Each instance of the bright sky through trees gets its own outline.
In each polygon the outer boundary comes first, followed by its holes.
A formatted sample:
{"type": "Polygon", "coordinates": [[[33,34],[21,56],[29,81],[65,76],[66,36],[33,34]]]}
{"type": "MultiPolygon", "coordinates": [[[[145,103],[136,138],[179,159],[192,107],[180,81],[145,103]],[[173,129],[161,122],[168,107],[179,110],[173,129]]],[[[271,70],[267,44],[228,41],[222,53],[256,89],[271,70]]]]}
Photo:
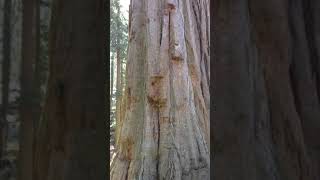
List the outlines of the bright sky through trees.
{"type": "Polygon", "coordinates": [[[130,0],[120,0],[120,3],[122,7],[121,6],[121,10],[125,17],[128,17],[128,12],[129,8],[130,0]]]}

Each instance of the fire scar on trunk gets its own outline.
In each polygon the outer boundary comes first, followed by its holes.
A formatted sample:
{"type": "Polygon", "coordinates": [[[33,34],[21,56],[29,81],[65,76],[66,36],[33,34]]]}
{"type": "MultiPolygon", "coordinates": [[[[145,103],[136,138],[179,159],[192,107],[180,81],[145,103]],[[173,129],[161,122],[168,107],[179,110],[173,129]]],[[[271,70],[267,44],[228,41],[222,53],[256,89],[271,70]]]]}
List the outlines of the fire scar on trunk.
{"type": "Polygon", "coordinates": [[[167,99],[165,96],[165,91],[163,85],[163,76],[157,75],[150,77],[150,85],[151,85],[149,90],[148,91],[148,95],[147,97],[148,101],[152,107],[157,108],[159,108],[164,107],[167,101],[167,99]]]}

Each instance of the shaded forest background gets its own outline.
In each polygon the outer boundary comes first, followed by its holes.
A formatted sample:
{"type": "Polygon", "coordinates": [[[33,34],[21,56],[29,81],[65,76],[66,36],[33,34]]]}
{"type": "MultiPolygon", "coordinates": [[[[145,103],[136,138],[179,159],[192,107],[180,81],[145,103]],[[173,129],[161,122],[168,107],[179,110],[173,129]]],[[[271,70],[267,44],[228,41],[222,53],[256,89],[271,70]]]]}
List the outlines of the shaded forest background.
{"type": "Polygon", "coordinates": [[[111,10],[110,15],[110,121],[110,156],[112,157],[115,148],[115,141],[116,121],[120,118],[121,110],[124,106],[122,102],[123,100],[123,95],[126,83],[126,64],[127,60],[128,38],[128,20],[129,10],[121,5],[121,0],[111,0],[110,9],[111,10]]]}
{"type": "MultiPolygon", "coordinates": [[[[0,102],[0,179],[16,179],[18,174],[28,173],[26,179],[30,178],[31,174],[26,171],[32,171],[32,159],[25,159],[19,162],[19,158],[21,138],[29,138],[21,134],[21,116],[29,119],[32,114],[31,121],[25,125],[30,129],[27,133],[31,135],[37,136],[38,131],[36,127],[40,125],[40,114],[44,109],[47,92],[49,73],[49,27],[51,23],[51,11],[53,7],[51,0],[28,1],[18,0],[0,0],[0,66],[1,70],[0,77],[0,102]],[[19,172],[19,163],[23,167],[23,161],[28,161],[29,167],[25,172],[19,172]],[[27,28],[32,28],[36,32],[31,32],[27,28]],[[30,37],[22,37],[24,33],[30,37]],[[24,47],[23,43],[23,38],[26,43],[24,47]],[[32,35],[27,33],[36,33],[32,35]],[[23,28],[27,29],[24,32],[23,28]]],[[[110,92],[110,129],[111,127],[110,149],[112,154],[114,147],[114,135],[116,119],[121,110],[121,102],[123,90],[125,86],[125,74],[127,53],[128,19],[128,13],[122,6],[119,0],[112,0],[110,3],[110,92]]],[[[34,144],[38,137],[32,137],[34,144]]],[[[24,143],[31,139],[23,139],[24,143]]],[[[32,149],[36,150],[35,143],[32,149]]]]}
{"type": "Polygon", "coordinates": [[[105,28],[106,16],[106,2],[101,0],[87,1],[75,1],[71,2],[43,0],[0,0],[0,7],[0,75],[1,83],[0,98],[1,102],[0,113],[0,180],[7,180],[21,179],[26,180],[63,179],[102,179],[106,174],[104,165],[107,160],[104,158],[107,151],[104,132],[106,132],[105,107],[107,69],[105,48],[108,34],[105,28]],[[85,158],[85,154],[91,154],[90,158],[85,158]],[[81,113],[82,117],[75,117],[81,113]],[[75,95],[78,100],[73,100],[75,95]],[[79,81],[74,81],[75,77],[79,81]]]}
{"type": "MultiPolygon", "coordinates": [[[[0,177],[5,178],[8,176],[15,178],[17,171],[17,156],[19,152],[19,145],[20,115],[19,111],[21,100],[21,90],[22,50],[22,31],[23,21],[22,0],[1,0],[0,3],[0,48],[0,69],[1,89],[0,93],[1,105],[0,107],[1,111],[0,115],[1,117],[1,143],[0,156],[1,160],[0,165],[0,177]]],[[[39,96],[37,101],[41,107],[43,106],[49,70],[48,49],[48,35],[50,19],[50,14],[51,0],[41,0],[39,6],[39,24],[37,25],[39,28],[39,56],[34,66],[37,69],[37,73],[36,77],[40,88],[39,96]]]]}

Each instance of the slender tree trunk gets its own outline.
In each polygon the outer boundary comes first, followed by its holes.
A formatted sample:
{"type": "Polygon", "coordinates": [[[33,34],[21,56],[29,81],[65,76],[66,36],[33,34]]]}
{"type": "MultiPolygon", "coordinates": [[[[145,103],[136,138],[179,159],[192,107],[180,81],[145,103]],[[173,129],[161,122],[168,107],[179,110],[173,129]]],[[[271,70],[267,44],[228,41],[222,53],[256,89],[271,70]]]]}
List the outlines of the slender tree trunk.
{"type": "MultiPolygon", "coordinates": [[[[110,98],[111,96],[110,101],[110,113],[112,118],[109,120],[111,120],[110,124],[114,123],[115,120],[116,122],[116,118],[114,113],[117,113],[113,111],[113,106],[117,104],[115,104],[116,98],[113,98],[114,95],[113,90],[114,86],[113,88],[114,80],[114,58],[113,54],[110,60],[111,62],[111,89],[110,98]]],[[[114,141],[115,143],[115,130],[116,129],[112,128],[110,130],[110,143],[112,144],[109,144],[113,146],[115,145],[114,141]]],[[[113,154],[111,151],[111,155],[113,154]]]]}
{"type": "Polygon", "coordinates": [[[121,93],[123,96],[123,93],[125,85],[125,68],[124,70],[125,66],[124,66],[125,64],[122,59],[121,64],[121,84],[120,82],[121,89],[121,93]]]}
{"type": "Polygon", "coordinates": [[[21,96],[20,119],[21,123],[20,130],[20,143],[19,166],[18,178],[22,180],[33,180],[33,166],[34,145],[35,123],[40,118],[39,114],[40,108],[40,103],[39,101],[40,95],[39,91],[41,87],[35,86],[38,84],[37,79],[36,69],[38,69],[39,47],[39,0],[23,0],[23,22],[22,45],[22,56],[21,79],[21,96]]]}
{"type": "MultiPolygon", "coordinates": [[[[122,64],[121,71],[121,95],[120,104],[121,102],[120,108],[119,123],[123,122],[125,114],[126,100],[127,100],[125,96],[126,90],[125,91],[126,83],[126,78],[125,78],[127,71],[123,69],[123,65],[122,64]]],[[[119,128],[118,129],[119,131],[119,128]]]]}
{"type": "MultiPolygon", "coordinates": [[[[122,75],[121,73],[122,65],[121,61],[120,38],[120,23],[118,19],[117,21],[117,35],[116,39],[117,45],[116,53],[117,65],[117,70],[116,89],[116,124],[118,124],[120,123],[121,109],[121,100],[122,92],[121,79],[122,75]]],[[[117,8],[117,16],[120,17],[120,5],[118,5],[117,8]]],[[[119,132],[117,128],[116,131],[116,142],[118,138],[119,136],[119,132]]]]}
{"type": "MultiPolygon", "coordinates": [[[[113,55],[110,60],[111,62],[111,70],[110,68],[111,72],[111,83],[110,81],[111,85],[110,92],[111,92],[110,95],[112,96],[113,95],[113,91],[114,77],[114,62],[113,55]]],[[[112,109],[112,105],[111,103],[111,107],[112,109]]]]}
{"type": "MultiPolygon", "coordinates": [[[[41,59],[40,54],[41,49],[40,48],[41,39],[40,30],[40,20],[41,22],[40,11],[41,6],[40,1],[42,0],[34,0],[35,2],[34,12],[35,14],[35,33],[36,35],[35,42],[36,40],[35,49],[37,53],[35,57],[34,74],[34,84],[33,82],[34,89],[35,111],[34,128],[34,132],[36,132],[40,119],[41,109],[41,102],[42,98],[41,93],[41,78],[45,72],[43,72],[44,67],[43,69],[41,62],[42,64],[43,59],[41,59]]],[[[33,133],[34,137],[34,141],[36,137],[36,134],[37,133],[33,133]]]]}
{"type": "Polygon", "coordinates": [[[195,1],[191,0],[183,1],[177,0],[173,1],[131,0],[131,7],[132,16],[129,29],[128,73],[125,97],[126,101],[125,113],[123,121],[117,125],[119,129],[119,137],[116,154],[111,165],[111,180],[138,179],[150,180],[155,179],[179,179],[206,180],[210,179],[209,120],[209,56],[209,1],[205,0],[195,1]]]}
{"type": "Polygon", "coordinates": [[[118,117],[119,119],[120,110],[121,102],[120,104],[121,100],[121,63],[120,54],[120,50],[118,47],[116,54],[117,65],[117,69],[116,86],[116,116],[117,120],[119,120],[118,117]]]}
{"type": "Polygon", "coordinates": [[[319,42],[320,2],[315,0],[292,0],[288,1],[280,0],[263,1],[247,0],[243,1],[217,0],[214,4],[214,39],[213,86],[214,108],[213,117],[214,157],[213,161],[214,179],[261,180],[319,180],[319,133],[320,129],[319,82],[317,78],[319,74],[319,42]]]}
{"type": "MultiPolygon", "coordinates": [[[[118,124],[120,123],[121,109],[121,68],[120,51],[118,47],[116,55],[117,63],[117,69],[116,86],[116,118],[116,124],[118,124]]],[[[115,137],[117,142],[119,135],[119,129],[116,128],[115,137]]]]}
{"type": "Polygon", "coordinates": [[[8,128],[7,115],[8,115],[9,103],[9,90],[10,72],[11,66],[10,68],[11,58],[11,5],[12,5],[11,0],[5,0],[4,3],[4,8],[3,35],[3,48],[2,52],[3,52],[2,74],[2,111],[1,113],[0,132],[1,137],[0,138],[0,158],[4,155],[6,148],[8,128]]]}
{"type": "Polygon", "coordinates": [[[105,179],[106,156],[107,152],[105,137],[105,97],[107,90],[105,87],[106,79],[106,71],[107,63],[105,63],[106,54],[104,53],[106,38],[106,32],[104,28],[105,16],[105,1],[101,0],[80,1],[76,0],[65,1],[59,0],[54,0],[53,4],[49,44],[50,72],[48,86],[47,97],[38,132],[35,160],[35,176],[34,180],[74,180],[105,179]]]}

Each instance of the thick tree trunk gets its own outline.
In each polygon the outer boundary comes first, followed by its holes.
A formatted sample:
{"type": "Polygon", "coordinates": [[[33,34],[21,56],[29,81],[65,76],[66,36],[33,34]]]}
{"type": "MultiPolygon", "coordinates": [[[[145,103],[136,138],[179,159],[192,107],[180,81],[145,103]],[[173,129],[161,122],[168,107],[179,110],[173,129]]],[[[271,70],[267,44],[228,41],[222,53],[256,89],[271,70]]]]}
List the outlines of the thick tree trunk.
{"type": "Polygon", "coordinates": [[[106,78],[106,70],[107,64],[103,61],[107,57],[104,51],[106,39],[106,32],[104,28],[105,16],[105,4],[103,0],[94,0],[86,1],[72,0],[68,1],[54,0],[52,14],[49,45],[50,71],[48,86],[47,97],[39,127],[35,159],[35,176],[34,180],[74,180],[105,179],[105,173],[107,149],[105,138],[105,97],[107,89],[105,88],[106,78]]]}
{"type": "Polygon", "coordinates": [[[9,106],[9,87],[11,63],[11,4],[12,6],[11,0],[6,0],[4,1],[3,30],[3,46],[2,50],[3,54],[2,69],[2,107],[1,111],[0,130],[0,156],[1,158],[4,154],[6,146],[7,137],[8,129],[8,125],[7,118],[9,106]]]}
{"type": "Polygon", "coordinates": [[[131,0],[131,10],[132,15],[130,19],[128,60],[127,67],[127,79],[125,95],[126,102],[125,113],[123,121],[117,125],[120,130],[116,153],[111,165],[111,180],[132,179],[179,179],[184,180],[209,179],[210,160],[209,139],[209,60],[209,1],[205,0],[195,1],[191,0],[183,1],[177,0],[173,1],[131,0]]]}
{"type": "Polygon", "coordinates": [[[315,41],[319,40],[320,30],[314,27],[319,27],[320,17],[320,4],[315,0],[294,0],[286,1],[282,0],[260,1],[249,0],[243,1],[219,0],[214,2],[214,42],[213,83],[214,110],[213,117],[214,157],[213,161],[214,179],[261,180],[280,180],[284,179],[297,180],[319,180],[319,143],[317,135],[320,129],[319,84],[317,77],[320,71],[317,65],[319,61],[319,44],[315,41]]]}
{"type": "Polygon", "coordinates": [[[40,117],[40,103],[39,101],[40,95],[39,91],[40,87],[36,86],[37,82],[37,74],[36,69],[39,68],[37,63],[39,52],[39,0],[24,0],[23,3],[23,24],[22,47],[22,55],[21,78],[21,98],[20,117],[21,123],[20,128],[20,143],[19,166],[19,171],[18,176],[20,180],[33,180],[33,169],[32,167],[33,163],[34,145],[35,123],[40,117]]]}

